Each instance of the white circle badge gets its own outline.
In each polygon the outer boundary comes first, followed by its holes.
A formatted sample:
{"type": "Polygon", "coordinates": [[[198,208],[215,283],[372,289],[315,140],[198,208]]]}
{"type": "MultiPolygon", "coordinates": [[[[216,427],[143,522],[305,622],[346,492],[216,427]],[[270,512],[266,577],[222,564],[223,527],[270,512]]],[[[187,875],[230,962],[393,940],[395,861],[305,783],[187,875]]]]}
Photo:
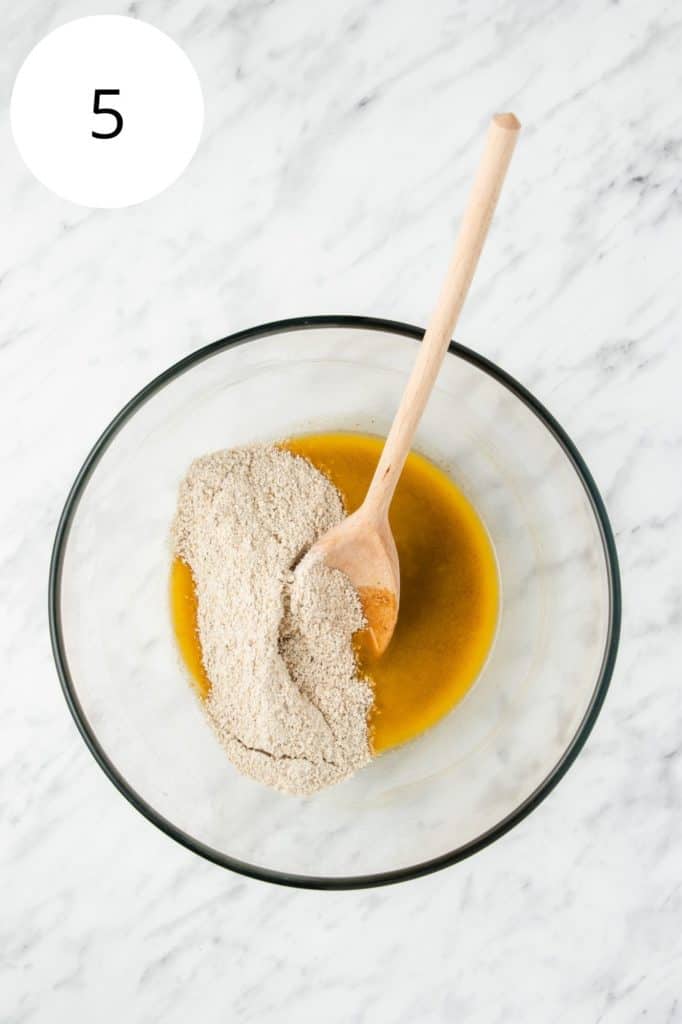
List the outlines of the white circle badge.
{"type": "Polygon", "coordinates": [[[46,36],[29,54],[17,75],[11,99],[10,113],[13,136],[21,156],[37,179],[62,198],[90,207],[119,208],[139,203],[160,193],[179,177],[195,153],[202,130],[204,112],[201,85],[193,66],[181,48],[165,34],[146,23],[124,16],[91,16],[68,23],[46,36]]]}

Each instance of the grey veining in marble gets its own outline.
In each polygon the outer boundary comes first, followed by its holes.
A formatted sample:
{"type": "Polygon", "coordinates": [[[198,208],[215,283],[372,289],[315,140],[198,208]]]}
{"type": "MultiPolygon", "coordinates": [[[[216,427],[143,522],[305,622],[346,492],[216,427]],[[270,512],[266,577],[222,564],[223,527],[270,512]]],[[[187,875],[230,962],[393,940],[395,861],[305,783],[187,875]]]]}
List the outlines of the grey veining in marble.
{"type": "Polygon", "coordinates": [[[0,1020],[10,1022],[338,1021],[605,1024],[682,1021],[682,814],[682,710],[679,669],[682,604],[682,378],[680,258],[682,223],[682,11],[678,3],[594,0],[517,2],[247,0],[27,3],[2,5],[2,163],[0,271],[0,469],[4,483],[0,540],[1,643],[4,684],[0,691],[0,1020]],[[57,683],[47,633],[46,578],[52,538],[67,489],[94,439],[129,396],[162,368],[202,343],[266,319],[321,312],[367,313],[420,323],[426,318],[490,112],[510,107],[525,127],[502,205],[458,338],[506,367],[550,407],[581,448],[606,499],[618,541],[625,595],[623,641],[610,696],[588,746],[559,787],[522,825],[474,859],[428,879],[382,890],[330,894],[283,890],[228,874],[176,846],[133,811],[98,770],[74,728],[57,683]],[[128,211],[91,211],[62,202],[31,178],[12,144],[7,107],[12,80],[26,54],[44,34],[71,18],[94,13],[131,13],[167,31],[186,49],[201,77],[206,105],[205,137],[187,172],[167,193],[128,211]]]}

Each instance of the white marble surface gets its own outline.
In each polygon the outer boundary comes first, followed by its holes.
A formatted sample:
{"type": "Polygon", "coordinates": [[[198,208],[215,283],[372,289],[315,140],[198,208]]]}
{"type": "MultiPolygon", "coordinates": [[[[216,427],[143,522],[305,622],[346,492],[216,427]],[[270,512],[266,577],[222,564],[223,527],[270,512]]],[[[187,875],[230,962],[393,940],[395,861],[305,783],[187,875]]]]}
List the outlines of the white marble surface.
{"type": "Polygon", "coordinates": [[[0,692],[0,874],[0,1021],[215,1021],[544,1022],[575,1024],[682,1021],[680,650],[682,552],[680,282],[682,107],[682,9],[673,2],[372,2],[140,0],[3,3],[0,319],[2,515],[0,574],[4,684],[0,692]],[[624,635],[611,693],[585,752],[552,796],[514,832],[469,862],[423,880],[375,891],[331,894],[285,890],[233,876],[176,846],[133,811],[97,768],[71,722],[52,666],[46,619],[47,565],[56,522],[68,487],[91,442],[127,398],[158,371],[196,346],[245,326],[283,316],[324,312],[365,313],[424,322],[490,111],[513,108],[526,125],[489,251],[458,336],[514,373],[549,405],[582,449],[606,498],[619,545],[625,594],[624,635]],[[135,209],[97,213],[72,206],[46,192],[23,167],[10,139],[6,100],[20,62],[42,35],[70,18],[98,12],[132,13],[171,33],[189,52],[203,83],[208,117],[201,147],[183,178],[165,194],[135,209]]]}

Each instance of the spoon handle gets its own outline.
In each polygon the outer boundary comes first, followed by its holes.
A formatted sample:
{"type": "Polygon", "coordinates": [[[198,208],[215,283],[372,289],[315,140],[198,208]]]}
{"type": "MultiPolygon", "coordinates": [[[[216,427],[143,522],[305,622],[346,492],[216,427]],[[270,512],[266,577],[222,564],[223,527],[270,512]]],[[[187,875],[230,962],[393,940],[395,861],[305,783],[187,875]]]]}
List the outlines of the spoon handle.
{"type": "Polygon", "coordinates": [[[363,505],[363,510],[378,520],[386,515],[419,422],[431,392],[465,300],[485,241],[521,125],[513,113],[496,114],[492,119],[483,153],[460,226],[451,262],[417,357],[363,505]]]}

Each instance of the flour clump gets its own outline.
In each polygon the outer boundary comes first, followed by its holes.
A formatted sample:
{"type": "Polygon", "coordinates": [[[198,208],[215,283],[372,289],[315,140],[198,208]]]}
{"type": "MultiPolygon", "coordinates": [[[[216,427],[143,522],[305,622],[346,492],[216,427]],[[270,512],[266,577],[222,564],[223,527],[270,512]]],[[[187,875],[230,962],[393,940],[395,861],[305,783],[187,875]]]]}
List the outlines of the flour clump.
{"type": "Polygon", "coordinates": [[[305,459],[275,445],[255,445],[212,453],[195,460],[182,483],[172,533],[174,553],[191,567],[197,598],[197,624],[204,666],[212,687],[204,705],[210,722],[234,765],[243,773],[289,794],[306,795],[346,778],[371,759],[367,719],[372,702],[372,686],[359,675],[351,640],[364,623],[359,597],[346,576],[319,563],[305,560],[295,574],[292,570],[316,539],[345,517],[341,497],[331,482],[305,459]]]}

